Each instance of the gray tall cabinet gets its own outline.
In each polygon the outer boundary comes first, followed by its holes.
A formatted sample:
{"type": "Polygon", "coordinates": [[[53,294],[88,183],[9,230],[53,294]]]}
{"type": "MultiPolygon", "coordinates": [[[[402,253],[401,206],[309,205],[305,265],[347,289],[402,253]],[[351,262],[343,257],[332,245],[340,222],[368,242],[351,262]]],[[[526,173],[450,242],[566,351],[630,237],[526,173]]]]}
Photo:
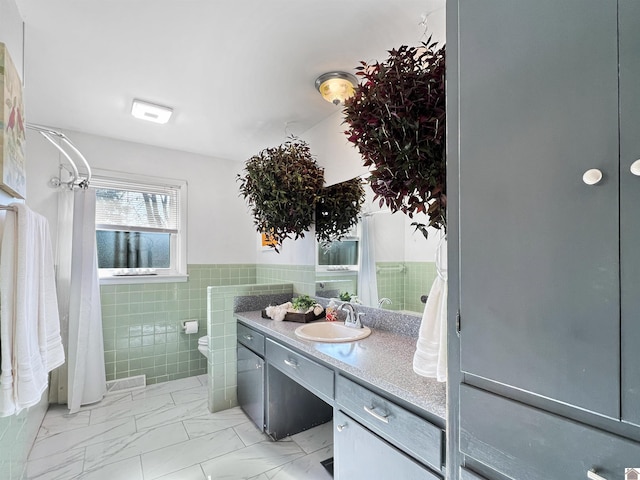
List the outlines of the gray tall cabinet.
{"type": "Polygon", "coordinates": [[[456,0],[447,3],[449,171],[451,256],[451,319],[459,311],[459,327],[450,331],[450,424],[451,478],[546,479],[624,478],[624,467],[640,467],[640,229],[640,161],[640,114],[640,0],[456,0]]]}

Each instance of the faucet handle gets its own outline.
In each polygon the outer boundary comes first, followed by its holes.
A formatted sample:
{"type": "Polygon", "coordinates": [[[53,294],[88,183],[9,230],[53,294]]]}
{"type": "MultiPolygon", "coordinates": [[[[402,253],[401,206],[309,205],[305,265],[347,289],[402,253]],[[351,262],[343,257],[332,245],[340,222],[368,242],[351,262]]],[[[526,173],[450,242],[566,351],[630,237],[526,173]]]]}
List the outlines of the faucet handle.
{"type": "Polygon", "coordinates": [[[362,316],[366,316],[366,313],[360,312],[356,312],[356,314],[355,325],[358,327],[362,327],[363,325],[361,319],[362,316]]]}

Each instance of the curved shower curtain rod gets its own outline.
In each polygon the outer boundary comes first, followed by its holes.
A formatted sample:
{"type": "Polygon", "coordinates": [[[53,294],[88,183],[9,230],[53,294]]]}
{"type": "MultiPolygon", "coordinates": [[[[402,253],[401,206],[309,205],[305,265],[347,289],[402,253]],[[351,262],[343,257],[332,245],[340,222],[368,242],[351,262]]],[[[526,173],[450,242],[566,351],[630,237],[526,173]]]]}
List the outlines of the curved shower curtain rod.
{"type": "Polygon", "coordinates": [[[60,175],[52,178],[50,182],[52,186],[56,187],[65,186],[71,189],[75,187],[86,189],[90,183],[92,175],[91,169],[86,159],[73,143],[69,140],[67,136],[60,132],[44,126],[34,124],[26,123],[27,128],[38,132],[52,144],[67,160],[71,167],[71,179],[67,181],[63,181],[60,175]],[[66,150],[51,137],[58,137],[74,154],[78,156],[84,165],[87,173],[85,178],[81,177],[76,164],[66,150]]]}

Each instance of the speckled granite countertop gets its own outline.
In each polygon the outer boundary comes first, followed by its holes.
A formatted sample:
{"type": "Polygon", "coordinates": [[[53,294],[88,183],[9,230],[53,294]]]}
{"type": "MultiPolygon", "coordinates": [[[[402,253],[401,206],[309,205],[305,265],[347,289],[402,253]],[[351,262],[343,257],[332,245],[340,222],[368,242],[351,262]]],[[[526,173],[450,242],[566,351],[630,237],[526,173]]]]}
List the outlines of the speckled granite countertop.
{"type": "Polygon", "coordinates": [[[412,367],[413,356],[417,339],[410,336],[373,329],[370,336],[357,342],[341,343],[326,343],[301,340],[293,333],[300,323],[292,322],[279,322],[261,318],[261,311],[247,311],[234,313],[239,320],[249,326],[328,365],[336,368],[361,381],[374,386],[383,391],[388,393],[413,407],[426,413],[426,418],[444,428],[446,415],[446,384],[415,374],[412,367]]]}

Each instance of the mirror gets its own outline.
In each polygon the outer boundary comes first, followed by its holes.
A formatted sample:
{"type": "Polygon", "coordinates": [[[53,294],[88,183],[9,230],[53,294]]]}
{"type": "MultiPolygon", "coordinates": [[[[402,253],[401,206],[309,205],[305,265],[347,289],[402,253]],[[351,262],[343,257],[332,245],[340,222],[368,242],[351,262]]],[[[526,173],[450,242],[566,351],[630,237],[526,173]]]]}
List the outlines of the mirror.
{"type": "MultiPolygon", "coordinates": [[[[429,238],[425,239],[421,232],[414,232],[411,222],[429,223],[427,216],[422,214],[412,219],[400,212],[393,213],[373,202],[373,193],[370,187],[365,184],[367,199],[362,211],[363,217],[354,235],[335,245],[325,254],[322,244],[316,246],[316,295],[323,297],[338,297],[340,293],[346,292],[358,295],[363,301],[366,297],[358,284],[358,271],[363,266],[353,262],[353,248],[367,248],[367,242],[363,237],[363,222],[370,222],[370,251],[375,261],[375,277],[377,285],[377,303],[362,301],[369,306],[418,315],[422,315],[425,305],[422,300],[426,298],[436,276],[435,255],[441,233],[434,229],[429,229],[429,238]]],[[[363,256],[361,251],[358,257],[362,263],[363,256]]]]}

